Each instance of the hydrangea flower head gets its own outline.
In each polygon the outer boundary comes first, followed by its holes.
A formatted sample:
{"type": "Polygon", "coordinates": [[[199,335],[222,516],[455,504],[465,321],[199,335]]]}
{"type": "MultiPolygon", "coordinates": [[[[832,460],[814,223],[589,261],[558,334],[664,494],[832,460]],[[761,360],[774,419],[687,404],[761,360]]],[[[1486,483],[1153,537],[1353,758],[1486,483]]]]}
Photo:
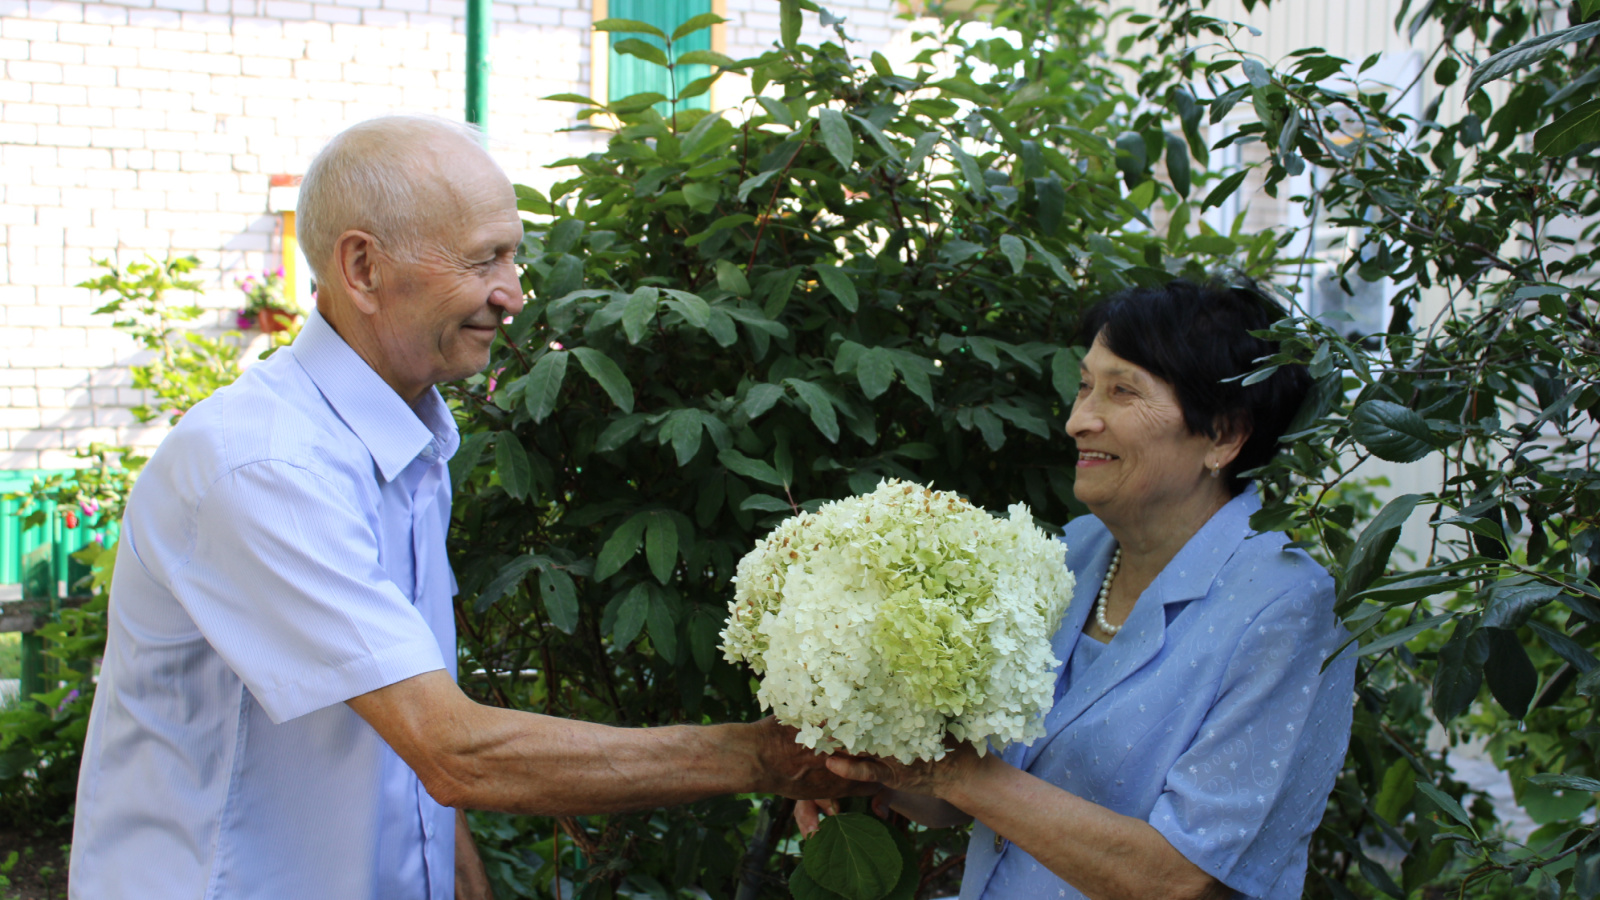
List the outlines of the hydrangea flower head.
{"type": "Polygon", "coordinates": [[[994,517],[956,495],[890,479],[871,493],[843,499],[785,520],[739,562],[728,624],[722,633],[724,656],[731,662],[745,661],[763,678],[757,699],[783,723],[799,729],[799,741],[815,749],[894,757],[904,762],[943,758],[947,734],[984,752],[990,743],[1030,742],[1043,734],[1042,715],[1051,706],[1059,661],[1051,654],[1051,638],[1071,597],[1075,579],[1063,564],[1064,546],[1035,525],[1026,505],[1012,504],[1006,518],[994,517]]]}

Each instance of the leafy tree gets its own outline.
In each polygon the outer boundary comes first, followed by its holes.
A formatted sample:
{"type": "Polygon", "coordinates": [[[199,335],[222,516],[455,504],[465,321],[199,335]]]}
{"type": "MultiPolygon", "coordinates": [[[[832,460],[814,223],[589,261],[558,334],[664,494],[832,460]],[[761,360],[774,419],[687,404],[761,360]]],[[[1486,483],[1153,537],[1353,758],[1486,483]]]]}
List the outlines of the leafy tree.
{"type": "MultiPolygon", "coordinates": [[[[1124,89],[1121,70],[1088,47],[1059,46],[1049,73],[1078,81],[1070,90],[974,73],[1013,69],[1051,38],[1041,27],[1032,47],[944,38],[960,69],[951,77],[935,74],[933,48],[905,73],[880,56],[855,61],[841,44],[799,45],[800,4],[784,4],[783,46],[754,60],[716,62],[748,72],[759,95],[728,115],[681,109],[664,118],[656,94],[588,107],[585,114],[617,125],[605,151],[559,162],[578,171],[546,195],[519,187],[522,208],[535,216],[522,251],[530,305],[505,328],[486,375],[450,391],[462,414],[463,444],[451,467],[458,494],[454,546],[468,691],[487,702],[631,725],[757,717],[748,672],[727,664],[716,650],[737,560],[780,518],[897,476],[956,490],[993,509],[1023,499],[1052,528],[1074,514],[1071,455],[1060,436],[1077,381],[1076,315],[1086,302],[1122,287],[1195,275],[1226,256],[1264,273],[1277,250],[1273,236],[1236,239],[1205,229],[1205,248],[1155,234],[1148,212],[1159,197],[1186,195],[1205,173],[1168,185],[1150,177],[1163,148],[1161,117],[1124,89]]],[[[548,822],[479,817],[501,889],[564,895],[695,887],[714,897],[780,895],[790,862],[769,862],[774,848],[793,848],[787,804],[724,799],[651,814],[548,822]]],[[[907,890],[958,859],[961,835],[915,833],[907,890]]],[[[1106,17],[1086,12],[1083,33],[1104,32],[1106,17]]],[[[640,31],[642,23],[605,21],[596,28],[640,31]]]]}

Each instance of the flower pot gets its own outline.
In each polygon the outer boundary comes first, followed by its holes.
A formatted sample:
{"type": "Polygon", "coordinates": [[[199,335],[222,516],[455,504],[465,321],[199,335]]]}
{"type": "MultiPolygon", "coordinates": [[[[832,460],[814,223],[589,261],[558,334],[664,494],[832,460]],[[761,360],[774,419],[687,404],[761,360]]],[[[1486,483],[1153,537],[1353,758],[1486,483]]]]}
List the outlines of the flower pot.
{"type": "Polygon", "coordinates": [[[271,334],[277,332],[289,330],[298,318],[297,314],[279,310],[266,310],[257,315],[256,321],[258,329],[264,334],[271,334]]]}

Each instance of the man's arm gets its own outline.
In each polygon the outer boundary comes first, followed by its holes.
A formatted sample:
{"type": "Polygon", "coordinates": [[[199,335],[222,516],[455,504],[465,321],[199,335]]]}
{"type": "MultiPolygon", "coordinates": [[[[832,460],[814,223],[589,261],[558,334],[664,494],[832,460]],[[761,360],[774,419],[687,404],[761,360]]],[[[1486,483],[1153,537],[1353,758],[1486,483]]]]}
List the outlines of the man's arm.
{"type": "Polygon", "coordinates": [[[795,798],[837,797],[871,792],[877,788],[841,778],[826,770],[824,757],[794,741],[794,732],[769,719],[754,724],[620,728],[485,706],[468,699],[445,671],[431,671],[348,700],[348,705],[366,720],[412,768],[435,800],[446,806],[548,816],[608,813],[677,804],[725,793],[768,792],[795,798]]]}
{"type": "Polygon", "coordinates": [[[456,900],[494,900],[493,892],[488,880],[487,873],[463,810],[457,808],[456,825],[455,870],[456,900]]]}

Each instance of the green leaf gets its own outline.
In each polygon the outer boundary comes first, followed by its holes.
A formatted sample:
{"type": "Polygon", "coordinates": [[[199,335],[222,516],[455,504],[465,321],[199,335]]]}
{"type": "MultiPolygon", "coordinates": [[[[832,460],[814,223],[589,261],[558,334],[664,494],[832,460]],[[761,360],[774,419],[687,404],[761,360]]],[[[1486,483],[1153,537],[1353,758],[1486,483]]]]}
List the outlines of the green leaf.
{"type": "Polygon", "coordinates": [[[775,512],[790,512],[794,508],[787,502],[774,496],[758,494],[752,494],[740,503],[740,509],[748,511],[775,512]]]}
{"type": "Polygon", "coordinates": [[[723,620],[707,611],[707,607],[697,607],[689,619],[688,629],[691,652],[696,665],[702,672],[710,672],[714,664],[723,620]]]}
{"type": "Polygon", "coordinates": [[[1531,629],[1543,639],[1547,646],[1580,673],[1587,674],[1600,668],[1600,661],[1581,645],[1567,636],[1537,622],[1529,622],[1531,629]]]}
{"type": "Polygon", "coordinates": [[[1074,404],[1081,381],[1080,356],[1081,351],[1075,348],[1062,348],[1055,353],[1052,364],[1052,385],[1063,402],[1069,407],[1074,404]]]}
{"type": "MultiPolygon", "coordinates": [[[[674,30],[670,38],[675,42],[697,31],[719,24],[726,23],[726,19],[714,13],[704,13],[694,16],[685,21],[674,30]]],[[[680,62],[687,61],[680,58],[680,62]]]]}
{"type": "Polygon", "coordinates": [[[752,386],[746,396],[742,410],[749,419],[754,420],[769,410],[780,399],[784,396],[785,392],[783,386],[767,383],[760,383],[752,386]]]}
{"type": "Polygon", "coordinates": [[[721,192],[719,183],[709,182],[691,182],[685,185],[682,190],[685,202],[693,211],[704,213],[711,212],[720,196],[721,192]]]}
{"type": "Polygon", "coordinates": [[[801,30],[802,25],[801,12],[799,0],[780,0],[780,30],[782,47],[790,51],[795,50],[801,30]]]}
{"type": "Polygon", "coordinates": [[[1600,99],[1586,102],[1570,110],[1548,125],[1538,130],[1534,137],[1534,150],[1543,156],[1556,157],[1568,155],[1581,146],[1600,140],[1600,99]]]}
{"type": "Polygon", "coordinates": [[[642,628],[650,603],[650,589],[643,583],[636,583],[626,594],[619,605],[613,630],[613,643],[616,648],[626,648],[636,639],[642,628]]]}
{"type": "Polygon", "coordinates": [[[638,288],[630,294],[623,309],[622,318],[623,329],[630,344],[637,345],[644,337],[651,321],[657,314],[659,298],[659,289],[647,286],[638,288]]]}
{"type": "Polygon", "coordinates": [[[1441,810],[1469,829],[1473,828],[1471,820],[1458,801],[1429,782],[1417,780],[1415,784],[1416,789],[1422,793],[1441,810]]]}
{"type": "Polygon", "coordinates": [[[889,893],[899,879],[903,862],[886,825],[874,817],[859,813],[843,813],[825,818],[817,833],[804,843],[801,864],[819,886],[851,900],[879,900],[889,893]]]}
{"type": "Polygon", "coordinates": [[[1403,525],[1421,499],[1418,494],[1407,494],[1388,502],[1363,530],[1352,548],[1340,587],[1340,599],[1343,600],[1365,589],[1386,567],[1403,525]]]}
{"type": "Polygon", "coordinates": [[[1187,198],[1191,189],[1191,172],[1188,147],[1183,137],[1168,132],[1165,136],[1166,142],[1166,158],[1167,171],[1174,188],[1182,197],[1187,198]]]}
{"type": "Polygon", "coordinates": [[[1240,170],[1226,177],[1210,191],[1202,202],[1202,212],[1221,205],[1240,187],[1249,171],[1247,170],[1240,170]]]}
{"type": "Polygon", "coordinates": [[[958,141],[951,139],[946,139],[944,143],[955,159],[969,190],[981,197],[987,197],[989,193],[987,185],[975,160],[961,148],[958,141]]]}
{"type": "Polygon", "coordinates": [[[668,36],[655,26],[643,21],[620,18],[606,18],[593,23],[593,29],[597,31],[612,32],[630,32],[650,34],[664,39],[668,36]]]}
{"type": "Polygon", "coordinates": [[[913,171],[919,168],[937,144],[941,136],[939,132],[929,131],[920,135],[915,142],[912,152],[906,163],[906,168],[913,171]]]}
{"type": "Polygon", "coordinates": [[[1600,779],[1577,775],[1546,773],[1540,773],[1529,776],[1528,781],[1546,787],[1590,793],[1600,792],[1600,779]]]}
{"type": "Polygon", "coordinates": [[[845,900],[842,895],[826,889],[816,882],[808,873],[804,865],[799,865],[794,868],[788,883],[789,890],[794,900],[845,900]]]}
{"type": "Polygon", "coordinates": [[[749,457],[735,449],[730,448],[720,452],[718,456],[719,462],[725,467],[736,474],[779,487],[786,487],[786,484],[775,468],[765,461],[749,457]]]}
{"type": "Polygon", "coordinates": [[[692,326],[702,329],[708,327],[710,316],[710,306],[704,299],[693,293],[671,289],[661,289],[670,298],[666,302],[669,308],[679,313],[692,326]]]}
{"type": "Polygon", "coordinates": [[[1451,618],[1451,613],[1442,613],[1387,634],[1362,647],[1360,655],[1364,657],[1373,656],[1410,641],[1424,632],[1434,628],[1451,618]]]}
{"type": "Polygon", "coordinates": [[[787,127],[793,128],[797,123],[791,110],[779,99],[763,95],[756,98],[758,103],[774,121],[787,127]]]}
{"type": "Polygon", "coordinates": [[[494,435],[489,431],[471,433],[463,438],[456,452],[449,461],[449,469],[453,491],[459,491],[466,480],[481,462],[483,452],[494,435]]]}
{"type": "Polygon", "coordinates": [[[1488,641],[1486,632],[1469,628],[1467,622],[1457,626],[1456,634],[1440,650],[1432,687],[1432,707],[1436,720],[1444,726],[1464,713],[1476,699],[1483,682],[1483,667],[1488,655],[1488,641]]]}
{"type": "Polygon", "coordinates": [[[524,554],[507,563],[483,589],[473,607],[475,614],[482,615],[517,585],[529,571],[547,562],[545,558],[536,554],[524,554]]]}
{"type": "Polygon", "coordinates": [[[1010,264],[1014,275],[1021,275],[1025,268],[1027,256],[1025,245],[1021,239],[1013,234],[1004,234],[999,237],[999,246],[1002,254],[1010,264]]]}
{"type": "Polygon", "coordinates": [[[1557,586],[1517,578],[1498,581],[1490,587],[1489,600],[1481,625],[1486,628],[1505,629],[1516,629],[1526,623],[1533,612],[1560,595],[1561,589],[1557,586]]]}
{"type": "Polygon", "coordinates": [[[772,169],[746,179],[740,184],[737,193],[737,198],[740,203],[748,202],[748,195],[756,189],[761,187],[781,173],[782,169],[772,169]]]}
{"type": "Polygon", "coordinates": [[[1535,694],[1539,680],[1538,674],[1514,631],[1497,628],[1485,629],[1489,648],[1489,655],[1484,667],[1484,674],[1492,695],[1513,718],[1520,719],[1525,717],[1535,694]]]}
{"type": "Polygon", "coordinates": [[[540,591],[547,615],[552,625],[565,634],[572,635],[577,627],[579,617],[579,606],[576,587],[571,577],[567,572],[548,566],[542,573],[540,579],[540,591]]]}
{"type": "Polygon", "coordinates": [[[702,413],[695,409],[678,409],[669,414],[659,433],[659,437],[662,443],[670,442],[673,446],[677,463],[680,467],[688,465],[697,453],[702,443],[703,433],[702,413]]]}
{"type": "Polygon", "coordinates": [[[883,394],[893,382],[894,374],[894,363],[890,352],[884,348],[870,348],[862,355],[856,366],[856,374],[864,395],[870,400],[875,399],[883,394]]]}
{"type": "Polygon", "coordinates": [[[637,553],[650,517],[649,513],[638,513],[630,518],[614,532],[604,545],[596,559],[594,574],[594,581],[602,581],[614,574],[637,553]]]}
{"type": "Polygon", "coordinates": [[[669,664],[676,662],[678,657],[678,646],[676,622],[672,608],[664,596],[652,596],[646,614],[649,636],[656,652],[669,664]]]}
{"type": "Polygon", "coordinates": [[[836,299],[851,313],[857,312],[859,304],[856,288],[850,277],[837,267],[829,264],[818,264],[813,267],[819,280],[836,299]]]}
{"type": "Polygon", "coordinates": [[[665,68],[669,65],[669,61],[663,49],[658,46],[637,38],[629,38],[611,43],[612,50],[620,54],[633,56],[665,68]]]}
{"type": "Polygon", "coordinates": [[[854,137],[844,116],[838,109],[824,108],[818,114],[822,144],[843,169],[849,170],[853,164],[854,154],[854,137]]]}
{"type": "Polygon", "coordinates": [[[739,297],[747,297],[750,293],[750,285],[744,272],[736,263],[727,259],[717,259],[716,264],[716,277],[718,286],[727,291],[739,297]]]}
{"type": "Polygon", "coordinates": [[[1065,190],[1059,178],[1054,173],[1047,176],[1033,179],[1037,208],[1036,213],[1042,233],[1047,236],[1055,235],[1065,211],[1066,195],[1065,190]]]}
{"type": "Polygon", "coordinates": [[[898,163],[902,161],[897,149],[880,128],[869,120],[856,115],[847,113],[848,118],[855,121],[859,127],[865,131],[888,157],[898,163]]]}
{"type": "Polygon", "coordinates": [[[926,361],[916,355],[902,351],[896,351],[893,358],[896,368],[900,373],[908,390],[924,401],[930,410],[936,410],[929,373],[924,367],[926,361]]]}
{"type": "Polygon", "coordinates": [[[1415,792],[1415,777],[1414,770],[1409,760],[1403,757],[1395,760],[1385,772],[1380,790],[1374,804],[1374,809],[1381,818],[1392,825],[1399,821],[1415,792]]]}
{"type": "Polygon", "coordinates": [[[541,423],[554,411],[567,368],[568,354],[564,349],[548,352],[535,364],[527,379],[524,395],[524,402],[527,410],[535,423],[541,423]]]}
{"type": "Polygon", "coordinates": [[[524,447],[513,431],[500,431],[496,439],[496,468],[502,484],[508,495],[517,501],[526,498],[532,491],[532,469],[524,447]]]}
{"type": "Polygon", "coordinates": [[[1389,401],[1374,399],[1360,403],[1350,417],[1352,437],[1379,458],[1393,462],[1413,462],[1420,459],[1433,449],[1429,428],[1421,416],[1411,409],[1389,401]]]}
{"type": "Polygon", "coordinates": [[[645,535],[646,557],[653,574],[660,583],[667,584],[671,579],[677,558],[679,538],[677,527],[668,516],[662,513],[655,513],[650,516],[645,535]]]}
{"type": "Polygon", "coordinates": [[[634,393],[631,385],[620,367],[609,356],[598,350],[587,347],[579,347],[573,349],[585,371],[602,387],[621,411],[626,414],[632,412],[634,403],[634,393]]]}
{"type": "Polygon", "coordinates": [[[1486,84],[1534,64],[1547,55],[1567,43],[1587,40],[1600,35],[1600,22],[1575,26],[1532,38],[1490,56],[1475,68],[1466,88],[1465,96],[1470,96],[1486,84]]]}
{"type": "Polygon", "coordinates": [[[801,379],[791,378],[785,379],[784,384],[794,388],[799,399],[807,406],[812,422],[821,434],[831,443],[837,443],[840,432],[836,414],[831,399],[823,389],[812,383],[801,379]]]}

